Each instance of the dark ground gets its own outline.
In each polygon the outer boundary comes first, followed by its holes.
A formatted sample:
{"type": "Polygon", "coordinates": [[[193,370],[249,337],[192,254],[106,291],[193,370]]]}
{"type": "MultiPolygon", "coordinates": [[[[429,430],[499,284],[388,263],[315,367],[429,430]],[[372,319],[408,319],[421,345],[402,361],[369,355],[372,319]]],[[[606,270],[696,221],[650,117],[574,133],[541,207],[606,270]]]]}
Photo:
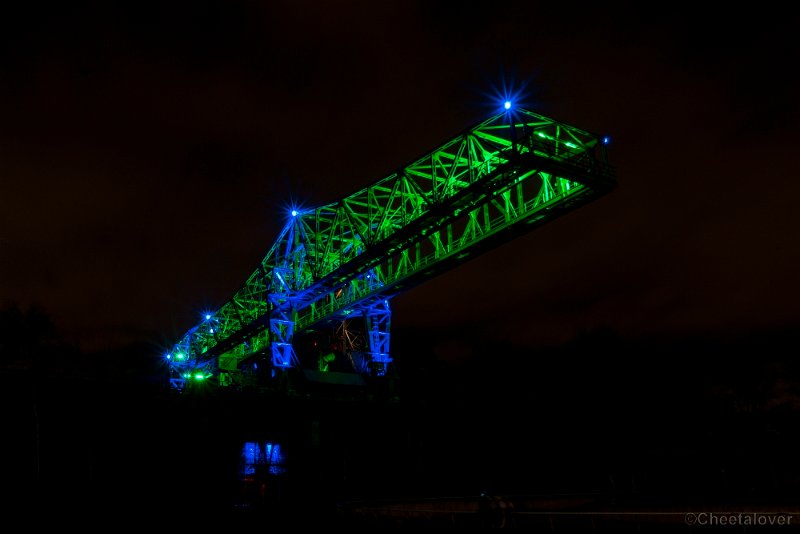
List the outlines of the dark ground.
{"type": "Polygon", "coordinates": [[[11,512],[29,520],[103,524],[109,518],[143,521],[258,523],[279,518],[294,524],[342,521],[337,512],[353,509],[348,503],[458,497],[474,503],[479,495],[594,495],[592,505],[614,510],[752,506],[775,507],[794,505],[800,495],[798,365],[786,349],[792,333],[727,340],[696,339],[643,344],[622,340],[607,332],[594,332],[562,348],[523,354],[508,346],[477,346],[482,358],[456,364],[442,362],[423,349],[412,352],[401,339],[424,340],[418,332],[395,337],[398,354],[411,355],[398,360],[392,394],[367,403],[365,393],[307,398],[302,383],[298,395],[289,398],[250,391],[232,393],[201,391],[180,394],[166,389],[160,364],[141,348],[88,357],[59,346],[38,350],[34,367],[7,364],[2,372],[8,476],[4,476],[11,512]],[[266,478],[263,494],[245,484],[240,475],[241,450],[245,440],[281,442],[287,454],[286,474],[266,478]]]}

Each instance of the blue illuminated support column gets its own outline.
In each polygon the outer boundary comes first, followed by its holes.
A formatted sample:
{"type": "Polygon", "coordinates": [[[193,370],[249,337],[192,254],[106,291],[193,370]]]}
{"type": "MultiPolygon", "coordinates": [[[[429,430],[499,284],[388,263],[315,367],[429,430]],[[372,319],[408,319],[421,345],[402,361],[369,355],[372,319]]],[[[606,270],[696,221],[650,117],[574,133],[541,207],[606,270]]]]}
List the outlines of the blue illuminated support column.
{"type": "Polygon", "coordinates": [[[288,305],[275,308],[270,317],[270,343],[273,366],[279,368],[287,368],[292,367],[296,364],[297,359],[292,346],[292,341],[294,330],[294,322],[292,319],[292,311],[288,305]]]}
{"type": "Polygon", "coordinates": [[[285,268],[273,270],[273,282],[272,287],[279,290],[269,294],[268,298],[273,307],[270,313],[270,344],[273,368],[289,368],[295,366],[298,362],[292,345],[294,330],[294,307],[288,294],[289,290],[289,280],[292,270],[285,268]]]}
{"type": "Polygon", "coordinates": [[[165,354],[165,357],[169,364],[169,378],[171,389],[181,390],[185,387],[186,381],[190,375],[192,368],[191,348],[190,344],[191,336],[190,332],[174,347],[173,352],[165,354]]]}
{"type": "Polygon", "coordinates": [[[365,311],[365,321],[368,338],[370,363],[372,369],[372,373],[376,376],[385,376],[388,364],[392,361],[389,350],[390,344],[390,329],[391,311],[389,305],[388,300],[384,300],[379,303],[373,305],[365,311]]]}

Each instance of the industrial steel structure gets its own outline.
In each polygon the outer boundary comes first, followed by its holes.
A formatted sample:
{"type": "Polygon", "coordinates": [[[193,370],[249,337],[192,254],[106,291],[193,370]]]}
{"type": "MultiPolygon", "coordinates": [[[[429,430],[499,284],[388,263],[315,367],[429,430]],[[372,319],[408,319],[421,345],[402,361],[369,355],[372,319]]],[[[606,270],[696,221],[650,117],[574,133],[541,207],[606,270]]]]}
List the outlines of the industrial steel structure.
{"type": "MultiPolygon", "coordinates": [[[[616,173],[607,161],[607,138],[506,103],[505,110],[467,129],[417,159],[360,190],[325,205],[310,209],[293,208],[277,240],[237,292],[217,310],[208,313],[176,343],[168,353],[172,386],[181,390],[191,381],[207,381],[222,386],[242,384],[243,376],[260,356],[271,378],[285,370],[303,365],[293,344],[300,334],[330,329],[355,373],[382,377],[391,366],[390,338],[391,298],[491,249],[606,194],[616,186],[616,173]]],[[[329,360],[323,350],[314,365],[325,371],[329,360]]]]}

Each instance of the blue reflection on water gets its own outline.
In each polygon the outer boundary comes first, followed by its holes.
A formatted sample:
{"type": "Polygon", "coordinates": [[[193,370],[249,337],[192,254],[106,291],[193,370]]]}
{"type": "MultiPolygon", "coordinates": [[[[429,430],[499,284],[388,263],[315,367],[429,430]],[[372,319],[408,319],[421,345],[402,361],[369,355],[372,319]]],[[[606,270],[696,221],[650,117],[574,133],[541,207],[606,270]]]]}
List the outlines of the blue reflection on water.
{"type": "Polygon", "coordinates": [[[257,473],[264,472],[274,475],[279,475],[285,473],[286,469],[285,464],[285,458],[280,444],[268,442],[245,442],[242,452],[242,464],[241,475],[243,478],[255,476],[257,473]]]}

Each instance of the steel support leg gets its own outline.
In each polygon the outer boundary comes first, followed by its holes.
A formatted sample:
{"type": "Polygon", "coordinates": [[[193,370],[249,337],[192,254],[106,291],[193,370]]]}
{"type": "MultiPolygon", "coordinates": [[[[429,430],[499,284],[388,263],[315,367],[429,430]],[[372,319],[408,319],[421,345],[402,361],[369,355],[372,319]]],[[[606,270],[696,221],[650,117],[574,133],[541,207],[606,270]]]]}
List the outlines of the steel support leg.
{"type": "Polygon", "coordinates": [[[391,311],[387,299],[380,303],[372,306],[365,311],[365,320],[369,346],[369,355],[372,372],[375,376],[385,376],[388,364],[393,360],[390,356],[390,329],[391,311]]]}

